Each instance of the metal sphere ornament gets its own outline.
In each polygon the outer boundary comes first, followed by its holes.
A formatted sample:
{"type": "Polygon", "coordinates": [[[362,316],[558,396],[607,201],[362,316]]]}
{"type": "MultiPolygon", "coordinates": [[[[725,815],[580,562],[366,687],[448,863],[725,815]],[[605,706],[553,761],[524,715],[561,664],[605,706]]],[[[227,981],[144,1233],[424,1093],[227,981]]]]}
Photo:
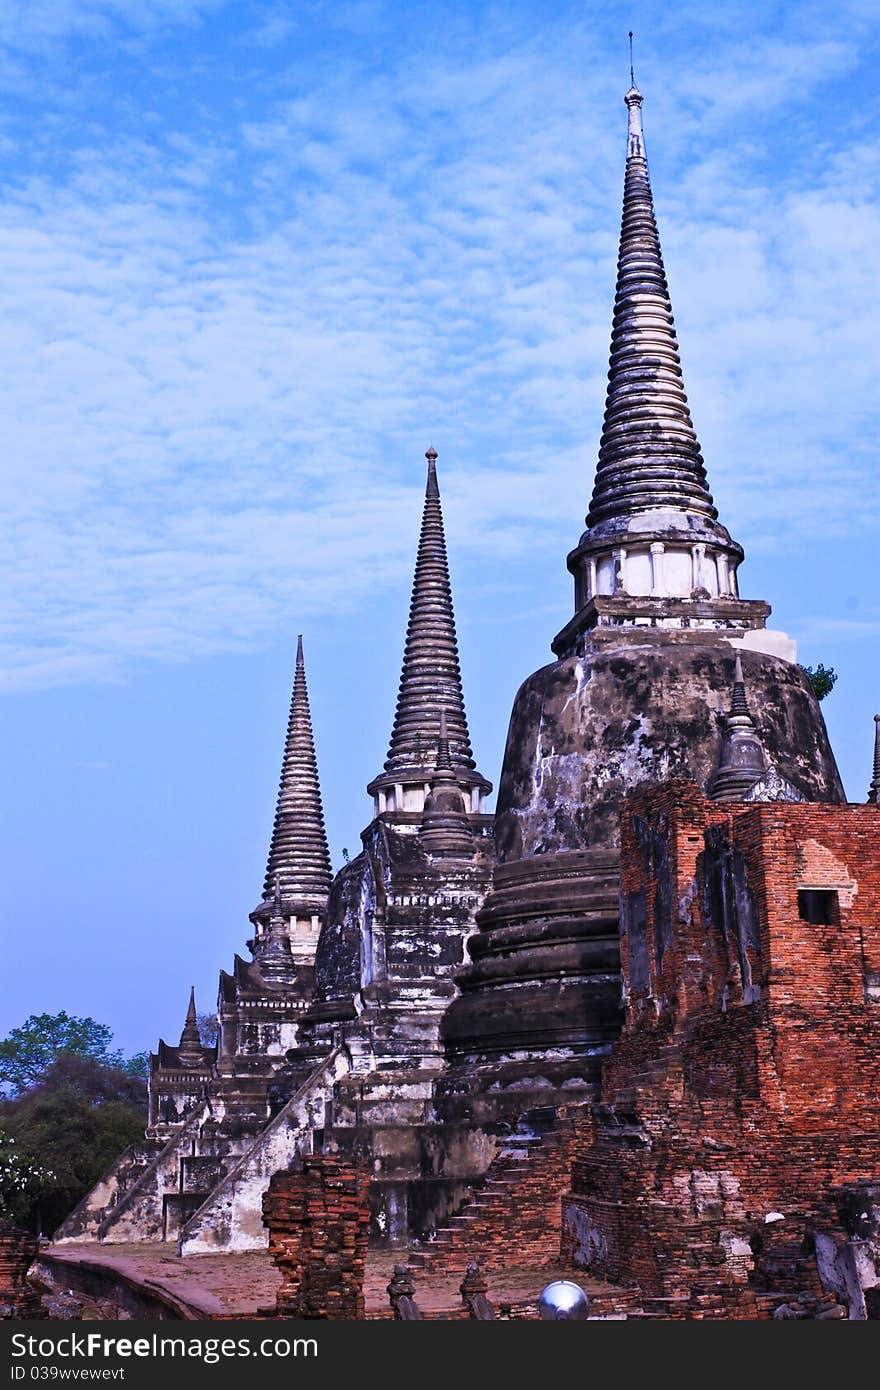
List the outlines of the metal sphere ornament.
{"type": "Polygon", "coordinates": [[[585,1320],[588,1316],[589,1299],[583,1289],[574,1282],[566,1280],[558,1280],[547,1285],[541,1293],[538,1304],[541,1319],[560,1320],[585,1320]]]}

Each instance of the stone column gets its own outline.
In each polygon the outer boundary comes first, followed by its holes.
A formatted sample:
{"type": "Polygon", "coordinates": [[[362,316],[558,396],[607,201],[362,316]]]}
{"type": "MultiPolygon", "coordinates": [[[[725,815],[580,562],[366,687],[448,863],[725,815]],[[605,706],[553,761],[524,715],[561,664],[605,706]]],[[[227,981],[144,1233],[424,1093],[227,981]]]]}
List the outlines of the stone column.
{"type": "Polygon", "coordinates": [[[614,594],[627,593],[626,574],[626,565],[627,553],[626,548],[620,547],[612,552],[614,571],[614,594]]]}
{"type": "Polygon", "coordinates": [[[651,594],[665,594],[663,557],[665,552],[665,545],[661,542],[653,542],[650,546],[651,568],[651,594]]]}
{"type": "Polygon", "coordinates": [[[704,565],[706,546],[702,543],[697,543],[692,548],[692,591],[705,589],[704,565]]]}
{"type": "Polygon", "coordinates": [[[723,596],[731,594],[731,576],[728,556],[723,552],[719,552],[716,557],[718,580],[719,594],[723,596]]]}
{"type": "Polygon", "coordinates": [[[595,556],[591,555],[588,560],[588,592],[586,597],[589,599],[595,596],[597,591],[597,565],[595,556]]]}

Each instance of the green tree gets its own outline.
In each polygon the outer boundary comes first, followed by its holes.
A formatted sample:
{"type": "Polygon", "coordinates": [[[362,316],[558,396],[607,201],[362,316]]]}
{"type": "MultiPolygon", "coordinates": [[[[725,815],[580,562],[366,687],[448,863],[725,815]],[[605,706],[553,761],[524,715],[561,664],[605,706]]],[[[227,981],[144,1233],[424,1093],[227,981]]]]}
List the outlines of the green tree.
{"type": "Polygon", "coordinates": [[[65,1053],[91,1058],[107,1066],[134,1070],[136,1074],[145,1074],[144,1053],[127,1061],[120,1050],[111,1050],[112,1030],[89,1017],[79,1018],[62,1011],[56,1014],[32,1015],[0,1042],[0,1091],[17,1096],[41,1081],[59,1056],[65,1053]]]}
{"type": "Polygon", "coordinates": [[[140,1077],[146,1080],[149,1073],[149,1052],[145,1050],[132,1055],[132,1056],[121,1063],[121,1070],[132,1076],[140,1077]]]}
{"type": "Polygon", "coordinates": [[[205,1047],[212,1047],[217,1043],[219,1036],[219,1020],[216,1014],[200,1013],[197,1016],[197,1023],[201,1044],[205,1047]]]}
{"type": "Polygon", "coordinates": [[[13,1218],[32,1229],[52,1232],[126,1146],[143,1139],[146,1116],[146,1086],[143,1078],[89,1056],[61,1052],[38,1083],[31,1086],[17,1098],[0,1103],[0,1128],[7,1138],[7,1152],[14,1152],[21,1171],[17,1177],[12,1171],[7,1184],[13,1218]]]}
{"type": "Polygon", "coordinates": [[[801,669],[805,672],[808,677],[814,693],[818,701],[824,699],[831,691],[838,678],[837,674],[832,667],[827,668],[820,662],[815,669],[810,666],[801,665],[801,669]]]}
{"type": "Polygon", "coordinates": [[[56,1176],[51,1170],[34,1161],[17,1146],[14,1137],[0,1129],[0,1217],[5,1217],[18,1224],[30,1224],[30,1219],[42,1193],[55,1181],[56,1176]]]}

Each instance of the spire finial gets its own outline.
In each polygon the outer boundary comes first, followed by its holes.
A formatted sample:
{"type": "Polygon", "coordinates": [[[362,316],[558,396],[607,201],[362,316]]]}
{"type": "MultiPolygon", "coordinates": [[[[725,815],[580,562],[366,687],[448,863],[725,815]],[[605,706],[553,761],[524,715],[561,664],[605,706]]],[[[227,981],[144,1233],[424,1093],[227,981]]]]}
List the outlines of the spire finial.
{"type": "Polygon", "coordinates": [[[642,94],[633,83],[624,98],[628,111],[627,161],[634,158],[644,159],[645,152],[641,116],[642,94]]]}
{"type": "Polygon", "coordinates": [[[203,1052],[197,1020],[194,985],[191,989],[185,1024],[180,1037],[179,1048],[179,1054],[182,1065],[191,1068],[202,1065],[203,1061],[203,1052]]]}
{"type": "Polygon", "coordinates": [[[438,754],[429,792],[424,805],[421,829],[422,846],[433,858],[471,856],[473,847],[465,800],[457,781],[450,757],[445,706],[441,705],[439,712],[438,754]]]}
{"type": "Polygon", "coordinates": [[[446,709],[441,706],[438,745],[438,752],[436,764],[436,771],[440,771],[452,773],[453,769],[451,760],[447,728],[446,709]]]}
{"type": "Polygon", "coordinates": [[[875,722],[875,734],[873,768],[873,776],[868,795],[868,803],[880,806],[880,713],[874,716],[875,722]]]}
{"type": "Polygon", "coordinates": [[[437,451],[432,444],[430,449],[425,449],[425,457],[428,461],[428,479],[425,483],[425,498],[430,498],[439,504],[439,488],[437,480],[437,451]]]}
{"type": "Polygon", "coordinates": [[[635,88],[633,61],[633,31],[630,30],[628,35],[629,39],[630,65],[631,88],[635,88]]]}
{"type": "Polygon", "coordinates": [[[711,798],[718,801],[741,801],[767,770],[763,748],[748,707],[740,652],[735,653],[734,678],[730,711],[724,722],[719,765],[709,784],[708,791],[711,798]]]}
{"type": "Polygon", "coordinates": [[[291,915],[300,907],[307,916],[324,911],[331,880],[331,867],[325,830],[304,663],[302,635],[297,636],[295,672],[274,825],[263,888],[263,903],[254,911],[264,918],[283,907],[291,915]]]}
{"type": "Polygon", "coordinates": [[[747,721],[749,729],[754,727],[752,722],[747,700],[740,653],[736,652],[735,660],[734,682],[730,714],[730,719],[741,724],[747,721]]]}
{"type": "Polygon", "coordinates": [[[437,451],[431,445],[424,455],[428,462],[428,468],[426,486],[426,498],[439,500],[439,490],[436,471],[436,461],[438,457],[437,451]]]}

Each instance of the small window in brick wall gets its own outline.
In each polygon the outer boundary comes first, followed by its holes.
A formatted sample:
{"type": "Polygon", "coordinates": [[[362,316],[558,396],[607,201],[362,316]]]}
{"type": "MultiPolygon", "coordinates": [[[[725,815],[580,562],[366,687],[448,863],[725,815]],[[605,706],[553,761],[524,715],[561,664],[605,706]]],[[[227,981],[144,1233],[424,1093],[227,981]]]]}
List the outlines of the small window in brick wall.
{"type": "Polygon", "coordinates": [[[802,920],[814,925],[830,925],[836,920],[837,906],[837,891],[828,889],[798,889],[798,906],[799,916],[802,920]]]}

